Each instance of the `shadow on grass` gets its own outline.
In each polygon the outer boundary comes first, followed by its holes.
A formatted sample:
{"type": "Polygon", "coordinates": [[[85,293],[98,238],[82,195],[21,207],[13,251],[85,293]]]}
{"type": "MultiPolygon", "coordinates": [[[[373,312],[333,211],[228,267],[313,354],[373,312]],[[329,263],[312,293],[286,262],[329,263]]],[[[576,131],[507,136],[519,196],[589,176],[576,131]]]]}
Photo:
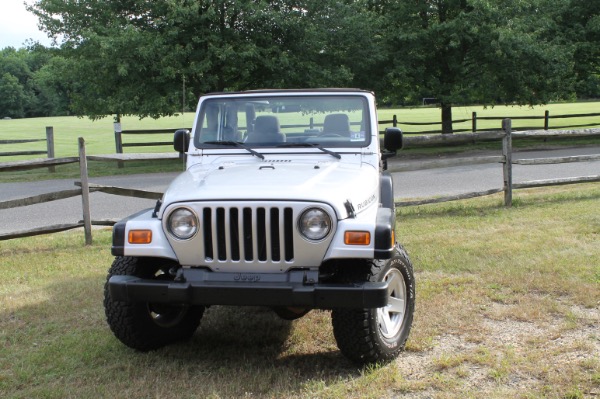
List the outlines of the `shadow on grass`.
{"type": "MultiPolygon", "coordinates": [[[[174,344],[156,351],[142,353],[128,348],[115,338],[106,323],[102,303],[103,277],[71,278],[60,276],[61,281],[54,280],[41,288],[43,300],[23,307],[14,302],[0,311],[0,340],[5,356],[0,362],[1,369],[10,370],[0,376],[0,391],[6,391],[9,397],[27,397],[64,395],[75,397],[118,397],[124,392],[135,392],[127,397],[238,397],[246,395],[289,397],[298,396],[315,385],[333,383],[360,376],[360,371],[336,350],[331,333],[321,320],[305,323],[302,328],[321,337],[315,342],[307,342],[297,337],[297,322],[283,321],[269,309],[254,307],[212,307],[207,310],[200,327],[190,341],[174,344]]],[[[324,321],[326,314],[316,316],[324,321]]]]}

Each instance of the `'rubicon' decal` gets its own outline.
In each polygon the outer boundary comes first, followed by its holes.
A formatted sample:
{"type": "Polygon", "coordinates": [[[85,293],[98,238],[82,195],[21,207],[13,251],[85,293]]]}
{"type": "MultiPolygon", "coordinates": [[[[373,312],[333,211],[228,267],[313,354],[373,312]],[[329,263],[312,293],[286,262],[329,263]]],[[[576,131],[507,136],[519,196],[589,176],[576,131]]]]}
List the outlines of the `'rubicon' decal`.
{"type": "Polygon", "coordinates": [[[361,202],[357,204],[357,210],[360,211],[364,209],[376,200],[376,195],[374,194],[373,193],[370,197],[361,202]]]}

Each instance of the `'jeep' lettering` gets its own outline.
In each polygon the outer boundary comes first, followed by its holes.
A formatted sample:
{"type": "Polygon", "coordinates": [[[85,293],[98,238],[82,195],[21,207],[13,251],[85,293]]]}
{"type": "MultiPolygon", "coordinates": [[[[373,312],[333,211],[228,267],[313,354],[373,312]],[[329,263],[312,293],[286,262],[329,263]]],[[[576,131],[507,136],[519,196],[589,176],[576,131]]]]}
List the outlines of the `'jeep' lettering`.
{"type": "Polygon", "coordinates": [[[244,282],[256,282],[260,281],[260,275],[252,274],[236,273],[234,276],[234,281],[239,282],[239,281],[244,282]]]}

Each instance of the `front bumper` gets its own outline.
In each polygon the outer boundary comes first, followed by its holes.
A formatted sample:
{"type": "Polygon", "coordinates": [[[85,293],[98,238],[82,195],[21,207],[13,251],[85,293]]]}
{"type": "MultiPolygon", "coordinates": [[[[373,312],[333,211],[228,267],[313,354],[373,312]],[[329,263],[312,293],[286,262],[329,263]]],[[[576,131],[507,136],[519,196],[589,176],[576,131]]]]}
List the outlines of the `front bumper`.
{"type": "Polygon", "coordinates": [[[352,284],[331,284],[311,283],[316,280],[316,272],[298,270],[285,273],[217,273],[202,269],[182,269],[174,281],[143,279],[134,276],[116,275],[110,278],[108,284],[111,297],[113,301],[163,303],[201,305],[237,305],[318,308],[322,309],[341,308],[376,308],[386,306],[388,301],[388,284],[384,282],[367,282],[352,284]]]}

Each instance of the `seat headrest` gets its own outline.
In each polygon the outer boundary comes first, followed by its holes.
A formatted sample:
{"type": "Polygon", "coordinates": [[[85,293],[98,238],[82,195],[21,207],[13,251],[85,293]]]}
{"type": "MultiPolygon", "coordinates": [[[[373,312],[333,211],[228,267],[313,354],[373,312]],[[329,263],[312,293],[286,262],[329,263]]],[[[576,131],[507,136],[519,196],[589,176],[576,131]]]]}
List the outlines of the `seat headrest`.
{"type": "Polygon", "coordinates": [[[344,114],[330,114],[325,117],[323,125],[323,133],[335,133],[348,134],[350,131],[350,123],[348,115],[344,114]]]}
{"type": "Polygon", "coordinates": [[[280,127],[279,122],[277,117],[268,115],[264,115],[262,116],[258,116],[255,121],[254,131],[258,134],[269,135],[276,134],[280,133],[280,127]]]}

